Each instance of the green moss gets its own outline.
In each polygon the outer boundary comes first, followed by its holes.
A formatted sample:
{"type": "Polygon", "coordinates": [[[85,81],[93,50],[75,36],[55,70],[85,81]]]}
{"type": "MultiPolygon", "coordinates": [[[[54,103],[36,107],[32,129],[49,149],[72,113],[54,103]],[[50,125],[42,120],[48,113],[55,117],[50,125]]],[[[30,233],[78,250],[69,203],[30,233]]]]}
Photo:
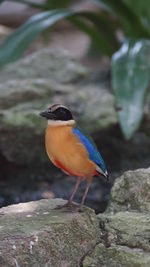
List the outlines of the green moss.
{"type": "Polygon", "coordinates": [[[149,267],[150,263],[150,257],[149,253],[145,253],[141,250],[136,249],[132,249],[125,246],[120,246],[112,245],[111,247],[107,248],[102,244],[98,244],[100,245],[97,245],[94,251],[90,256],[85,257],[84,261],[83,262],[83,267],[95,267],[99,266],[112,267],[149,267]]]}
{"type": "Polygon", "coordinates": [[[116,180],[111,193],[111,201],[109,207],[108,206],[107,212],[114,211],[114,212],[122,210],[131,210],[146,211],[144,212],[150,211],[150,168],[146,169],[141,169],[134,171],[129,171],[124,173],[121,177],[116,180]]]}
{"type": "Polygon", "coordinates": [[[9,256],[6,262],[9,267],[8,263],[14,256],[17,260],[19,266],[39,266],[50,266],[57,267],[63,264],[71,267],[78,266],[81,258],[100,240],[97,216],[89,209],[85,209],[84,213],[75,212],[71,212],[71,210],[63,209],[55,209],[57,205],[63,205],[65,201],[57,199],[53,200],[44,200],[11,206],[3,209],[4,215],[0,223],[0,248],[3,244],[3,258],[8,248],[9,252],[9,256]],[[15,253],[12,248],[12,244],[15,244],[16,248],[15,253]]]}

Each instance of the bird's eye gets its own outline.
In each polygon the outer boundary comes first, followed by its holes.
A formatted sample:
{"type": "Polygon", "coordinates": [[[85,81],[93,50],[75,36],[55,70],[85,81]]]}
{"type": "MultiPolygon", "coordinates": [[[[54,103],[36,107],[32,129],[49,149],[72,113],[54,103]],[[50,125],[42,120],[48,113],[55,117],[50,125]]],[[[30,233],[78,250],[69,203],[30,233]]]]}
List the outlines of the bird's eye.
{"type": "Polygon", "coordinates": [[[48,113],[51,113],[51,109],[48,109],[48,113]]]}
{"type": "Polygon", "coordinates": [[[62,108],[59,108],[59,112],[63,114],[67,113],[66,112],[66,110],[62,108]]]}

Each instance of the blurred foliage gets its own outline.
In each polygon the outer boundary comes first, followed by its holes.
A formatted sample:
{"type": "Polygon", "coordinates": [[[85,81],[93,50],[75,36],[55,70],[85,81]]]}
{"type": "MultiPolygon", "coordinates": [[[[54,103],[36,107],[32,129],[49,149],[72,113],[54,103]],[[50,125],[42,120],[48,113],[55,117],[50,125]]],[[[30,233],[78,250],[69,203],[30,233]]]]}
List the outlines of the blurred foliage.
{"type": "Polygon", "coordinates": [[[10,0],[8,1],[23,3],[42,10],[42,12],[33,16],[22,26],[7,37],[1,46],[0,53],[0,66],[2,66],[21,57],[24,52],[39,34],[63,19],[67,19],[82,31],[89,35],[92,41],[101,52],[111,58],[112,56],[112,82],[116,104],[118,112],[118,117],[122,131],[126,139],[130,139],[139,126],[143,115],[144,102],[148,91],[149,75],[148,55],[150,34],[150,17],[149,0],[96,0],[90,1],[97,5],[97,11],[75,11],[70,8],[66,8],[73,2],[70,0],[47,0],[42,3],[38,3],[28,0],[10,0]]]}
{"type": "Polygon", "coordinates": [[[140,124],[142,118],[144,105],[145,97],[147,91],[149,80],[149,71],[147,58],[148,52],[148,42],[143,40],[144,41],[137,41],[136,43],[128,42],[129,41],[124,42],[119,51],[114,54],[112,58],[112,81],[116,103],[116,108],[117,110],[121,128],[127,139],[130,139],[132,135],[138,128],[140,124]]]}
{"type": "Polygon", "coordinates": [[[45,2],[49,9],[57,9],[58,7],[58,9],[62,8],[66,8],[71,2],[71,0],[60,0],[62,1],[58,0],[46,0],[45,2]]]}

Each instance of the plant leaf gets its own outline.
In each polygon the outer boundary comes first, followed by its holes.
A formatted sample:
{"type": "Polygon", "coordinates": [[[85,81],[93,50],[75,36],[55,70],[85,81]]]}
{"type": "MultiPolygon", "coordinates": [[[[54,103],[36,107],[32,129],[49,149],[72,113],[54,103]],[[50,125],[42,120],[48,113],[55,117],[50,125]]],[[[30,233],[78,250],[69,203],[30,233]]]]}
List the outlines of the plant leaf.
{"type": "Polygon", "coordinates": [[[83,17],[91,21],[94,25],[99,31],[103,37],[107,42],[107,46],[109,45],[113,53],[118,49],[119,49],[119,45],[120,46],[116,36],[116,32],[117,28],[116,25],[112,19],[105,14],[105,15],[100,12],[94,13],[86,11],[86,12],[81,13],[83,17]]]}
{"type": "Polygon", "coordinates": [[[122,26],[122,27],[126,33],[126,35],[130,36],[132,39],[145,38],[150,38],[150,33],[149,29],[146,28],[141,18],[129,4],[124,1],[118,0],[114,1],[110,0],[93,0],[97,3],[105,10],[108,12],[110,12],[118,18],[122,26]]]}
{"type": "Polygon", "coordinates": [[[132,9],[134,9],[134,11],[141,20],[145,26],[149,31],[150,25],[150,9],[148,8],[150,3],[149,0],[122,0],[132,9]]]}
{"type": "Polygon", "coordinates": [[[0,66],[2,66],[7,63],[14,61],[21,57],[21,56],[28,47],[38,35],[40,33],[45,30],[49,27],[54,24],[58,21],[74,14],[72,11],[58,10],[54,10],[56,11],[48,11],[42,12],[31,17],[24,25],[19,28],[14,32],[7,37],[2,45],[1,44],[0,51],[0,66]]]}
{"type": "Polygon", "coordinates": [[[114,91],[115,98],[116,104],[116,108],[118,112],[118,116],[121,128],[124,135],[127,140],[130,139],[139,126],[143,115],[143,109],[145,97],[147,91],[149,80],[148,52],[149,46],[149,42],[146,40],[141,40],[133,43],[126,41],[122,46],[119,51],[116,52],[112,58],[112,83],[114,91]]]}
{"type": "Polygon", "coordinates": [[[14,32],[7,37],[3,43],[0,48],[0,67],[12,61],[14,61],[21,57],[21,56],[28,47],[38,35],[49,27],[53,25],[57,22],[63,19],[67,19],[76,18],[76,22],[77,26],[92,37],[99,47],[103,49],[103,50],[107,55],[111,56],[113,51],[109,41],[108,40],[105,35],[101,32],[95,27],[92,28],[86,20],[88,20],[93,23],[96,16],[89,16],[90,12],[83,12],[71,11],[64,9],[60,9],[58,10],[54,10],[42,12],[31,17],[24,25],[19,28],[14,32]],[[85,20],[86,21],[81,21],[80,17],[85,20]]]}
{"type": "Polygon", "coordinates": [[[45,0],[46,4],[49,8],[50,9],[56,9],[65,8],[70,4],[72,0],[60,0],[62,1],[58,0],[46,0],[46,2],[45,0]]]}

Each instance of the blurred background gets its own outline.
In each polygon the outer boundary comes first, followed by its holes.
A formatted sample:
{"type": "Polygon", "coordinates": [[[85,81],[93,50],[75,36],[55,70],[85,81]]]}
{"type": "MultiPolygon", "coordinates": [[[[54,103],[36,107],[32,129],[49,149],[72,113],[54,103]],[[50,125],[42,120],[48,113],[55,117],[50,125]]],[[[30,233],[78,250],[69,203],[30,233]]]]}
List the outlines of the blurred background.
{"type": "MultiPolygon", "coordinates": [[[[106,0],[35,0],[2,0],[0,4],[0,207],[15,203],[23,202],[45,198],[61,197],[68,199],[72,192],[76,179],[68,177],[50,163],[46,155],[44,141],[44,131],[47,123],[39,116],[39,112],[51,104],[60,103],[67,105],[72,111],[81,129],[86,133],[92,136],[105,161],[110,177],[109,184],[102,178],[94,178],[87,199],[86,204],[99,212],[103,212],[108,204],[110,191],[115,179],[127,170],[149,167],[150,163],[150,125],[149,67],[150,13],[149,0],[120,0],[116,1],[106,0]]],[[[79,202],[85,188],[84,182],[78,191],[75,200],[79,202]]]]}

